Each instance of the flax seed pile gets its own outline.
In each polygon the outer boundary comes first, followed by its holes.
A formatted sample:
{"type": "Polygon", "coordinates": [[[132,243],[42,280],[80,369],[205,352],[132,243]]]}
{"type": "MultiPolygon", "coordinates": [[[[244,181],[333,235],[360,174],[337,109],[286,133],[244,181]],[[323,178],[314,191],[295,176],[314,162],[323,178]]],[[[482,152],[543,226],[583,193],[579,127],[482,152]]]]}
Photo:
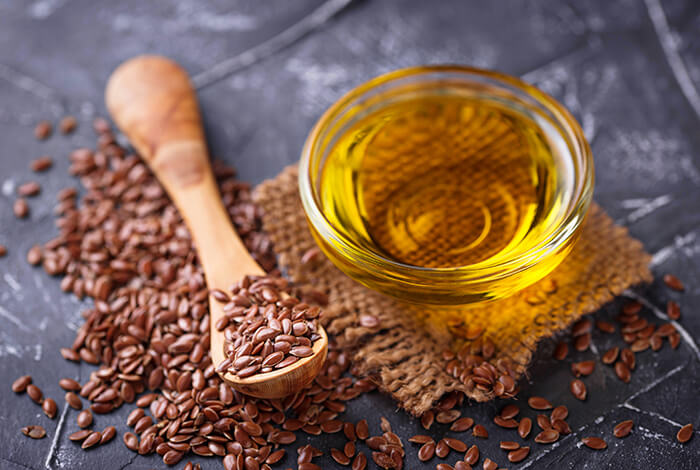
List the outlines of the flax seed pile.
{"type": "MultiPolygon", "coordinates": [[[[93,416],[111,412],[125,405],[132,408],[126,423],[134,429],[120,437],[129,450],[145,455],[156,452],[168,466],[177,464],[189,454],[220,457],[225,470],[267,470],[284,459],[287,451],[279,446],[295,443],[298,434],[344,433],[346,442],[342,449],[329,449],[336,464],[362,470],[372,461],[381,469],[403,469],[405,452],[416,452],[420,461],[451,458],[436,465],[437,470],[467,470],[481,463],[483,470],[496,470],[501,462],[521,463],[530,454],[529,436],[538,445],[549,445],[570,432],[567,407],[553,404],[543,397],[529,397],[526,404],[537,416],[531,419],[515,402],[508,402],[493,420],[496,426],[513,429],[513,440],[499,443],[504,455],[481,456],[478,446],[452,436],[437,441],[425,434],[407,439],[418,447],[407,448],[386,419],[380,418],[381,435],[371,436],[366,419],[353,424],[342,419],[348,401],[375,388],[371,378],[355,378],[349,356],[329,338],[329,355],[323,370],[310,387],[282,400],[262,400],[241,395],[220,380],[216,366],[244,376],[280,368],[308,355],[327,300],[325,293],[305,286],[290,286],[280,276],[272,244],[262,229],[260,210],[252,203],[250,185],[236,180],[234,171],[221,164],[213,165],[224,202],[239,234],[258,263],[269,273],[267,277],[242,279],[229,292],[212,293],[225,306],[226,316],[215,327],[226,333],[228,361],[221,365],[212,364],[210,353],[208,294],[189,232],[165,192],[142,161],[117,143],[108,123],[100,118],[93,123],[98,142],[95,150],[83,148],[72,151],[70,173],[78,177],[84,192],[79,199],[76,187],[60,191],[56,211],[57,238],[30,250],[26,260],[61,278],[61,289],[74,295],[94,298],[94,306],[83,313],[85,320],[72,345],[60,350],[65,359],[98,366],[83,385],[68,377],[59,381],[80,429],[68,437],[84,450],[108,443],[117,435],[116,428],[95,429],[93,416]]],[[[675,350],[681,338],[671,322],[656,326],[640,315],[643,305],[631,301],[624,306],[616,324],[584,318],[573,326],[571,346],[580,352],[589,349],[593,327],[608,335],[619,331],[626,346],[611,348],[600,360],[613,368],[618,378],[627,383],[635,367],[635,355],[649,349],[658,352],[666,340],[675,350]]],[[[478,354],[469,349],[443,352],[444,366],[449,374],[468,374],[475,387],[486,387],[502,398],[514,397],[519,392],[506,364],[491,364],[486,344],[478,354]]],[[[436,422],[474,441],[488,438],[488,427],[460,414],[465,394],[452,391],[420,418],[426,431],[436,422]]],[[[14,393],[26,393],[53,420],[58,406],[26,375],[12,383],[14,393]]],[[[584,379],[596,369],[595,360],[572,363],[571,393],[581,401],[589,396],[584,379]]],[[[29,217],[29,199],[41,190],[39,183],[21,185],[14,211],[17,217],[29,217]]],[[[312,460],[323,453],[305,444],[291,458],[300,470],[321,469],[312,460]]],[[[611,435],[620,440],[634,431],[634,422],[626,419],[611,429],[611,435]]],[[[580,441],[590,449],[603,450],[608,445],[602,436],[586,436],[580,441]]],[[[41,439],[47,434],[43,427],[34,423],[20,430],[30,438],[41,439]]],[[[51,157],[40,157],[29,166],[36,173],[52,167],[51,157]]],[[[41,141],[53,134],[51,124],[43,121],[34,132],[41,141]]],[[[693,437],[692,423],[679,429],[676,439],[683,444],[693,437]]],[[[557,360],[566,359],[570,344],[562,341],[553,352],[557,360]]],[[[672,321],[680,318],[680,306],[670,301],[667,314],[672,321]]],[[[67,117],[60,125],[62,133],[71,133],[78,123],[67,117]]],[[[681,281],[669,275],[664,280],[671,289],[683,290],[681,281]]],[[[366,316],[362,322],[380,328],[376,317],[366,316]]],[[[200,467],[187,461],[186,470],[200,467]]],[[[0,245],[0,258],[8,249],[0,245]]]]}

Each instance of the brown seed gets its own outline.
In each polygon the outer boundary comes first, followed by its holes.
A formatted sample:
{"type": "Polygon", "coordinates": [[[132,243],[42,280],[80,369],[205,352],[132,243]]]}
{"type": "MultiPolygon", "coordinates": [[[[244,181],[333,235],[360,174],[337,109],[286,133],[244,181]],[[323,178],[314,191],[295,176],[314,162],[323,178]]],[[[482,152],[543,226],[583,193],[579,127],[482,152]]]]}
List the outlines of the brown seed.
{"type": "Polygon", "coordinates": [[[356,424],[355,429],[357,437],[362,440],[366,440],[369,436],[368,424],[366,420],[362,419],[356,424]]]}
{"type": "Polygon", "coordinates": [[[509,418],[511,419],[505,419],[500,416],[495,416],[493,422],[500,427],[507,428],[516,428],[518,427],[518,423],[515,419],[509,418]]]}
{"type": "Polygon", "coordinates": [[[76,393],[72,392],[67,392],[65,395],[65,400],[71,408],[78,410],[82,410],[82,402],[80,398],[76,393]]]}
{"type": "Polygon", "coordinates": [[[479,459],[479,449],[477,445],[472,445],[465,454],[464,459],[465,462],[470,465],[475,465],[479,459]]]}
{"type": "Polygon", "coordinates": [[[23,393],[27,389],[28,385],[32,383],[32,377],[29,375],[25,375],[18,378],[13,382],[12,387],[13,392],[18,393],[23,393]]]}
{"type": "Polygon", "coordinates": [[[498,464],[487,457],[484,461],[483,466],[483,470],[497,470],[498,468],[498,464]]]}
{"type": "Polygon", "coordinates": [[[77,125],[77,121],[75,117],[71,116],[66,116],[61,119],[59,124],[59,128],[62,134],[66,135],[72,133],[76,129],[77,125]]]}
{"type": "Polygon", "coordinates": [[[598,437],[585,437],[580,440],[584,444],[588,447],[595,450],[602,450],[607,448],[607,443],[602,439],[598,437]]]}
{"type": "Polygon", "coordinates": [[[574,347],[578,352],[586,351],[590,347],[591,337],[591,333],[586,333],[576,337],[574,341],[574,347]]]}
{"type": "Polygon", "coordinates": [[[595,361],[590,360],[588,361],[584,361],[572,363],[571,369],[573,374],[577,377],[590,375],[595,369],[595,361]]]}
{"type": "Polygon", "coordinates": [[[573,379],[570,384],[570,390],[573,396],[579,400],[583,401],[586,400],[587,394],[587,390],[585,384],[579,379],[573,379]]]}
{"type": "Polygon", "coordinates": [[[421,417],[421,424],[425,430],[429,430],[433,423],[435,418],[434,414],[432,410],[427,410],[421,417]]]}
{"type": "Polygon", "coordinates": [[[559,439],[559,432],[554,429],[546,429],[539,433],[534,439],[536,443],[549,444],[555,442],[559,439]]]}
{"type": "Polygon", "coordinates": [[[614,428],[614,436],[618,438],[623,438],[630,434],[633,426],[633,420],[626,420],[617,424],[614,428]]]}
{"type": "Polygon", "coordinates": [[[90,448],[99,444],[101,440],[101,436],[102,437],[100,432],[94,431],[82,442],[81,447],[81,448],[86,449],[90,448]]]}
{"type": "Polygon", "coordinates": [[[37,140],[45,140],[51,135],[52,131],[52,126],[50,122],[45,120],[43,120],[38,123],[34,129],[34,135],[37,140]]]}
{"type": "Polygon", "coordinates": [[[37,265],[41,263],[42,257],[42,250],[38,245],[34,245],[27,253],[27,260],[29,264],[33,265],[37,265]]]}
{"type": "Polygon", "coordinates": [[[474,423],[473,419],[468,417],[462,417],[453,422],[450,428],[451,431],[459,432],[463,432],[469,429],[474,423]]]}
{"type": "Polygon", "coordinates": [[[20,218],[26,218],[29,213],[29,207],[25,199],[19,198],[15,200],[13,206],[13,210],[15,217],[20,218]]]}
{"type": "Polygon", "coordinates": [[[567,356],[568,352],[568,346],[565,342],[562,342],[558,343],[554,350],[553,357],[558,360],[562,360],[567,356]]]}
{"type": "Polygon", "coordinates": [[[528,436],[531,430],[532,426],[532,422],[530,418],[524,417],[526,418],[522,418],[519,424],[518,429],[518,433],[521,438],[526,439],[528,436]]]}
{"type": "Polygon", "coordinates": [[[472,468],[470,465],[463,461],[456,461],[454,465],[454,470],[472,470],[472,468]]]}
{"type": "Polygon", "coordinates": [[[84,429],[75,432],[69,435],[69,440],[74,441],[81,441],[88,437],[92,432],[93,431],[88,429],[84,429]]]}
{"type": "Polygon", "coordinates": [[[138,438],[135,433],[130,432],[128,432],[124,434],[123,438],[124,444],[125,442],[126,447],[133,451],[137,451],[139,446],[139,443],[138,438]]]}
{"type": "Polygon", "coordinates": [[[57,406],[56,402],[52,399],[48,398],[43,401],[42,405],[42,409],[48,418],[52,419],[56,416],[57,412],[57,406]]]}
{"type": "Polygon", "coordinates": [[[40,439],[46,436],[46,431],[42,426],[38,425],[30,425],[22,428],[22,433],[27,436],[34,439],[40,439]]]}
{"type": "Polygon", "coordinates": [[[440,463],[436,465],[436,470],[454,470],[454,466],[453,468],[451,465],[444,463],[440,463]]]}
{"type": "Polygon", "coordinates": [[[501,441],[499,445],[502,450],[515,450],[521,447],[517,442],[512,441],[501,441]]]}
{"type": "Polygon", "coordinates": [[[615,364],[614,369],[617,376],[620,380],[626,383],[630,383],[631,375],[628,365],[621,361],[617,361],[615,364]]]}
{"type": "MultiPolygon", "coordinates": [[[[390,456],[385,453],[381,452],[376,452],[372,452],[372,459],[379,467],[383,469],[387,469],[394,468],[394,464],[393,460],[390,456]]],[[[320,466],[319,469],[320,470],[320,466]]]]}
{"type": "Polygon", "coordinates": [[[614,324],[606,321],[601,320],[597,320],[596,325],[597,329],[605,333],[613,333],[615,332],[615,328],[614,324]]]}
{"type": "Polygon", "coordinates": [[[567,407],[563,405],[560,405],[553,409],[551,413],[551,420],[553,421],[557,419],[559,419],[563,420],[567,418],[569,413],[567,407]]]}
{"type": "Polygon", "coordinates": [[[676,439],[681,443],[686,443],[692,438],[693,434],[693,424],[689,423],[681,427],[676,436],[676,439]]]}
{"type": "Polygon", "coordinates": [[[113,426],[109,426],[103,430],[101,434],[101,436],[100,445],[104,444],[112,440],[116,435],[116,428],[113,426]]]}
{"type": "Polygon", "coordinates": [[[444,439],[440,439],[436,445],[435,446],[435,455],[436,455],[442,459],[444,459],[450,452],[450,446],[448,446],[444,439]]]}
{"type": "Polygon", "coordinates": [[[619,347],[612,347],[602,355],[601,361],[605,364],[612,364],[616,361],[619,354],[619,347]]]}
{"type": "Polygon", "coordinates": [[[7,252],[7,249],[5,245],[0,244],[0,258],[6,256],[7,252]]]}
{"type": "Polygon", "coordinates": [[[331,451],[331,456],[338,464],[343,465],[345,466],[350,464],[350,458],[347,457],[344,452],[334,448],[332,448],[331,451]]]}
{"type": "Polygon", "coordinates": [[[478,424],[476,425],[475,425],[472,432],[473,436],[481,438],[488,438],[489,434],[485,427],[482,425],[478,424]]]}
{"type": "Polygon", "coordinates": [[[352,470],[364,470],[367,466],[367,459],[364,453],[358,453],[356,457],[355,457],[351,466],[352,470]]]}
{"type": "Polygon", "coordinates": [[[446,436],[443,440],[450,448],[458,452],[465,452],[467,449],[467,445],[462,441],[458,439],[447,437],[446,436]]]}
{"type": "Polygon", "coordinates": [[[677,291],[684,291],[684,286],[680,279],[675,276],[671,274],[665,274],[663,278],[664,283],[671,289],[677,291]]]}
{"type": "Polygon", "coordinates": [[[552,420],[552,428],[559,432],[560,435],[566,435],[571,434],[571,430],[567,422],[561,419],[556,419],[552,420]]]}
{"type": "Polygon", "coordinates": [[[39,184],[35,181],[31,181],[20,185],[17,189],[17,194],[22,197],[34,196],[40,193],[41,188],[39,184]]]}
{"type": "Polygon", "coordinates": [[[518,406],[513,404],[509,404],[507,405],[501,409],[500,416],[505,419],[508,419],[513,418],[519,414],[520,410],[518,406]]]}
{"type": "Polygon", "coordinates": [[[635,355],[631,349],[623,348],[620,354],[620,360],[625,363],[630,370],[634,369],[636,365],[636,360],[635,355]]]}
{"type": "Polygon", "coordinates": [[[461,415],[460,411],[455,409],[445,410],[439,412],[435,417],[435,419],[438,423],[445,424],[451,423],[457,420],[461,415]]]}
{"type": "Polygon", "coordinates": [[[672,320],[679,320],[681,315],[680,308],[680,306],[675,302],[671,300],[672,301],[668,301],[666,310],[668,317],[672,320]]]}
{"type": "Polygon", "coordinates": [[[431,440],[427,442],[421,446],[418,452],[418,457],[420,461],[424,462],[432,459],[435,454],[436,446],[435,442],[431,440]]]}
{"type": "Polygon", "coordinates": [[[354,442],[352,441],[348,441],[344,446],[344,447],[343,451],[348,458],[352,458],[355,454],[356,450],[356,446],[354,442]]]}
{"type": "Polygon", "coordinates": [[[425,443],[433,441],[433,438],[427,435],[414,435],[408,439],[408,441],[413,443],[420,444],[425,444],[425,443]]]}
{"type": "Polygon", "coordinates": [[[537,410],[547,410],[553,408],[550,402],[544,398],[537,396],[533,396],[528,399],[528,404],[532,409],[537,410]]]}
{"type": "Polygon", "coordinates": [[[93,416],[91,412],[91,411],[86,409],[86,410],[81,411],[78,415],[77,419],[77,423],[80,428],[86,428],[90,426],[92,424],[93,420],[93,416]]]}
{"type": "Polygon", "coordinates": [[[519,449],[513,450],[509,452],[507,457],[510,463],[515,463],[520,462],[526,458],[529,454],[530,448],[528,447],[520,447],[519,449]]]}
{"type": "Polygon", "coordinates": [[[537,417],[537,423],[539,427],[543,430],[551,429],[552,427],[550,417],[549,419],[546,415],[540,414],[537,417]]]}
{"type": "Polygon", "coordinates": [[[59,386],[65,390],[68,391],[78,391],[81,389],[81,385],[76,381],[72,379],[68,378],[63,378],[59,380],[59,386]]]}
{"type": "Polygon", "coordinates": [[[286,452],[285,449],[279,449],[275,451],[270,453],[268,457],[266,458],[265,463],[272,465],[280,461],[284,457],[286,452]]]}
{"type": "Polygon", "coordinates": [[[30,383],[26,386],[26,391],[29,396],[35,403],[40,404],[42,403],[43,398],[43,394],[40,388],[35,385],[30,383]]]}

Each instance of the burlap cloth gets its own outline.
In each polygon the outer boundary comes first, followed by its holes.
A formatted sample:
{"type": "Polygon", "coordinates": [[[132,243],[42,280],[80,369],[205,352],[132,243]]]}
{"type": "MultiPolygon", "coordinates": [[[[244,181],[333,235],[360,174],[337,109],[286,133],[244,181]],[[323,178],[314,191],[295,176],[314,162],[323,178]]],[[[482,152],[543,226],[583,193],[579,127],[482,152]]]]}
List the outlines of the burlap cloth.
{"type": "MultiPolygon", "coordinates": [[[[381,390],[391,395],[402,408],[415,415],[421,415],[446,393],[457,390],[478,401],[492,400],[493,395],[476,389],[468,389],[457,379],[447,373],[442,353],[447,347],[458,348],[463,342],[449,330],[463,322],[465,313],[436,313],[409,307],[369,289],[350,279],[322,255],[310,263],[301,263],[302,255],[316,246],[306,222],[297,188],[297,168],[292,165],[274,179],[263,182],[255,190],[255,200],[264,210],[263,223],[275,246],[280,266],[294,282],[308,283],[328,294],[329,302],[323,321],[327,330],[341,346],[351,351],[356,373],[373,377],[381,390]],[[358,317],[363,313],[372,314],[380,320],[380,327],[371,329],[360,326],[358,317]]],[[[648,266],[650,258],[639,241],[630,237],[626,228],[615,225],[600,207],[593,203],[583,229],[581,237],[566,260],[546,278],[515,296],[469,309],[467,321],[470,328],[484,328],[483,338],[487,338],[495,344],[494,360],[509,358],[517,378],[524,374],[538,342],[566,328],[580,316],[594,311],[630,286],[652,280],[648,266]]]]}

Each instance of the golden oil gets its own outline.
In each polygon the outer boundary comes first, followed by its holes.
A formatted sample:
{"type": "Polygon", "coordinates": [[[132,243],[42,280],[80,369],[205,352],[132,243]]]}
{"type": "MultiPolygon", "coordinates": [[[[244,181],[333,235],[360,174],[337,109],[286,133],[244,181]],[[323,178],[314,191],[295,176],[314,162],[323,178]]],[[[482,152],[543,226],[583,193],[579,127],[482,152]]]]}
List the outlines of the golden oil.
{"type": "MultiPolygon", "coordinates": [[[[382,106],[357,119],[340,135],[327,153],[320,179],[319,198],[323,213],[330,223],[363,248],[392,261],[420,268],[449,268],[490,266],[509,261],[534,247],[559,221],[563,198],[567,190],[566,167],[556,157],[551,140],[533,117],[498,100],[462,96],[434,94],[405,99],[382,106]]],[[[561,259],[553,259],[553,268],[561,259]]]]}

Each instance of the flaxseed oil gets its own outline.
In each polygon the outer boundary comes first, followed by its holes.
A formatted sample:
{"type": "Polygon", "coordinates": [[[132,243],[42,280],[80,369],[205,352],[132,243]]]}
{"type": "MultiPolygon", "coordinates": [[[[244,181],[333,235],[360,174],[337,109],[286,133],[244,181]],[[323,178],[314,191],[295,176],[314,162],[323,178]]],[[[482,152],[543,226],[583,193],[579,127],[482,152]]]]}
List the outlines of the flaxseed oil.
{"type": "Polygon", "coordinates": [[[328,152],[322,171],[319,194],[324,213],[329,222],[362,247],[390,260],[411,266],[429,268],[450,268],[497,264],[527,251],[547,232],[553,229],[567,187],[561,176],[567,172],[556,159],[555,152],[540,123],[527,113],[493,99],[436,94],[404,99],[373,110],[358,118],[343,132],[328,152]]]}

